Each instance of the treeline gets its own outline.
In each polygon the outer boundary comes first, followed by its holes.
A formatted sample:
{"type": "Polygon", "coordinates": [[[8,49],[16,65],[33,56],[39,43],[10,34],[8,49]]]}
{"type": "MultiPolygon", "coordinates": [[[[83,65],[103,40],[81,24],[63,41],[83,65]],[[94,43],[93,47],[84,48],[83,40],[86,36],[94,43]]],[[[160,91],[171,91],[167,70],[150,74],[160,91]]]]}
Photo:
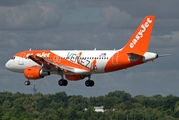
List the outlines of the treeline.
{"type": "Polygon", "coordinates": [[[179,120],[179,97],[171,95],[166,96],[156,95],[148,97],[146,96],[140,95],[133,97],[130,94],[123,91],[115,91],[111,92],[104,96],[92,97],[87,98],[80,95],[69,96],[64,92],[59,92],[55,94],[46,94],[38,93],[34,96],[30,94],[5,92],[0,92],[0,119],[3,120],[179,120]],[[105,112],[94,112],[94,106],[104,106],[105,112]]]}

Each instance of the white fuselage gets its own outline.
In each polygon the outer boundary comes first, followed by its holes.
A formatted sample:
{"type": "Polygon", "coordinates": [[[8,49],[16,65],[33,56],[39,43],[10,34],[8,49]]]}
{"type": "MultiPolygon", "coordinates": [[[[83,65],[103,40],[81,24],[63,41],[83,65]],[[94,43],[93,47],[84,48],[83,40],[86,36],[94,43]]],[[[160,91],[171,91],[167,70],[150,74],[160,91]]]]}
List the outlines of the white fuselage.
{"type": "MultiPolygon", "coordinates": [[[[50,51],[58,56],[51,58],[47,58],[49,59],[53,59],[52,61],[56,62],[57,61],[56,57],[60,56],[72,62],[77,63],[77,62],[84,66],[91,68],[93,63],[94,59],[96,59],[96,64],[94,71],[94,73],[102,73],[104,72],[104,68],[109,59],[117,52],[121,50],[118,50],[82,50],[76,50],[72,51],[62,50],[52,50],[50,51]],[[81,55],[79,58],[79,53],[81,53],[81,55]]],[[[14,58],[9,60],[6,64],[5,66],[10,70],[16,72],[23,73],[25,68],[29,67],[30,66],[38,66],[38,64],[30,59],[22,57],[17,56],[14,56],[14,58]]],[[[114,65],[120,64],[118,62],[118,60],[115,56],[115,58],[112,58],[112,61],[114,65]]],[[[38,55],[44,57],[42,56],[48,57],[48,54],[39,53],[35,53],[38,55]]],[[[27,56],[30,54],[23,53],[23,55],[21,56],[27,56]]],[[[58,62],[60,63],[60,59],[58,62]]],[[[55,73],[57,72],[52,72],[55,73]]]]}

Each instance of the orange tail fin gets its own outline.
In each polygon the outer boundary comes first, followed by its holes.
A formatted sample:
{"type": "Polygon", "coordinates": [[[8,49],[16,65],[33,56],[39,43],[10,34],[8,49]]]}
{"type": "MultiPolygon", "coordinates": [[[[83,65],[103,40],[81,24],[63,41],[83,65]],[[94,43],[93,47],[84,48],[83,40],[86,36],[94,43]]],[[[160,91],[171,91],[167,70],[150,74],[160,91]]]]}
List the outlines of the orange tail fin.
{"type": "Polygon", "coordinates": [[[132,52],[141,54],[147,51],[148,50],[148,46],[149,44],[150,38],[152,31],[152,30],[154,23],[155,16],[146,16],[141,23],[132,36],[129,40],[127,44],[123,47],[122,51],[125,52],[129,52],[133,53],[132,52]]]}

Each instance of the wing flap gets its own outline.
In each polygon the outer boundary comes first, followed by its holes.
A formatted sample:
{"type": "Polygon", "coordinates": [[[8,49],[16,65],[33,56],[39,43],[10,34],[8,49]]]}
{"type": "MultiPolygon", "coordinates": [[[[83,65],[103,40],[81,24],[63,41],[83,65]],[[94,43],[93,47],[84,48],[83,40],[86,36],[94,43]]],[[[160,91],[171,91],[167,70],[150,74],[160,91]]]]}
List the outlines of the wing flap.
{"type": "Polygon", "coordinates": [[[53,65],[65,70],[75,73],[86,73],[90,71],[76,68],[70,66],[66,66],[52,62],[46,59],[43,60],[53,65]]]}

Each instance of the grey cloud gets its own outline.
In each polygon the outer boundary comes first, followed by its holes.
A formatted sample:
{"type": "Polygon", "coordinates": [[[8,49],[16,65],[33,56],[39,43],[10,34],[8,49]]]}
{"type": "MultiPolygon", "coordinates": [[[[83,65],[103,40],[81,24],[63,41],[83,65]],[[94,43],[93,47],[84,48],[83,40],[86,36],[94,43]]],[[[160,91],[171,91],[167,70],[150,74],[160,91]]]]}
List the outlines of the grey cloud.
{"type": "Polygon", "coordinates": [[[1,15],[0,21],[1,21],[0,25],[0,29],[3,30],[29,30],[47,28],[57,26],[62,17],[58,9],[58,5],[57,5],[53,3],[43,3],[37,2],[35,3],[30,3],[20,6],[6,7],[0,6],[0,17],[1,15]]]}
{"type": "Polygon", "coordinates": [[[26,3],[27,3],[28,0],[0,0],[0,6],[13,6],[22,5],[26,3]]]}
{"type": "Polygon", "coordinates": [[[152,49],[157,52],[162,53],[170,53],[172,54],[179,50],[178,46],[179,44],[179,31],[170,31],[170,33],[159,35],[153,35],[151,39],[151,43],[150,47],[151,51],[152,49]]]}
{"type": "Polygon", "coordinates": [[[87,1],[83,0],[79,0],[79,4],[89,7],[96,7],[100,9],[101,9],[103,17],[108,24],[106,25],[114,26],[118,26],[121,24],[122,26],[119,27],[123,27],[122,22],[125,26],[127,22],[128,23],[130,27],[133,24],[130,24],[129,19],[133,19],[133,21],[136,25],[136,23],[135,19],[141,19],[145,17],[147,15],[155,15],[158,20],[158,27],[165,27],[163,28],[169,27],[173,27],[177,26],[179,27],[178,19],[179,19],[178,15],[179,7],[178,8],[179,1],[177,0],[173,0],[172,2],[167,0],[150,1],[146,0],[134,0],[136,1],[130,0],[125,1],[123,0],[112,0],[114,1],[108,0],[102,0],[104,1],[98,0],[89,0],[87,1]]]}
{"type": "Polygon", "coordinates": [[[102,11],[102,15],[106,23],[107,24],[113,27],[119,27],[125,23],[130,19],[131,19],[130,15],[123,11],[121,11],[116,7],[111,6],[107,8],[104,8],[102,11]]]}
{"type": "Polygon", "coordinates": [[[155,15],[159,18],[176,18],[177,15],[178,17],[178,12],[179,8],[178,7],[179,1],[177,0],[173,0],[172,2],[167,0],[150,1],[146,0],[140,1],[142,0],[137,0],[139,1],[126,1],[122,3],[124,4],[118,4],[118,7],[122,8],[120,9],[125,9],[128,13],[134,15],[132,16],[142,17],[140,16],[151,15],[155,15]],[[129,7],[126,7],[127,6],[129,7]]]}
{"type": "Polygon", "coordinates": [[[102,0],[104,1],[98,0],[87,0],[89,1],[83,0],[78,0],[78,3],[82,6],[92,7],[96,6],[97,7],[101,7],[102,8],[103,7],[110,6],[116,3],[119,3],[121,1],[119,0],[112,0],[114,1],[108,0],[102,0]]]}
{"type": "Polygon", "coordinates": [[[176,18],[158,18],[156,15],[156,19],[155,24],[157,26],[155,27],[168,29],[174,31],[175,30],[179,30],[178,26],[179,28],[179,18],[175,17],[176,18]]]}
{"type": "Polygon", "coordinates": [[[95,7],[102,8],[112,6],[116,7],[122,10],[124,10],[129,14],[133,16],[142,17],[146,15],[151,15],[153,14],[160,17],[165,18],[176,18],[174,17],[178,16],[179,6],[178,8],[179,1],[177,0],[172,0],[172,2],[167,0],[160,0],[154,1],[156,0],[151,1],[145,0],[110,0],[102,0],[104,1],[98,0],[87,0],[89,1],[83,0],[78,0],[80,5],[84,6],[91,7],[97,6],[95,7]]]}
{"type": "Polygon", "coordinates": [[[69,11],[74,10],[78,7],[78,6],[76,1],[74,0],[61,0],[59,6],[60,4],[60,9],[67,11],[71,10],[69,11]]]}
{"type": "Polygon", "coordinates": [[[139,24],[140,23],[140,19],[143,19],[141,18],[137,18],[139,19],[134,18],[129,14],[127,12],[123,11],[116,7],[112,6],[108,7],[106,7],[101,10],[102,15],[104,19],[105,23],[106,24],[110,27],[117,28],[130,28],[134,26],[135,24],[139,24]]]}
{"type": "MultiPolygon", "coordinates": [[[[52,25],[46,21],[45,24],[51,29],[44,29],[44,25],[37,25],[35,21],[43,20],[39,15],[43,13],[46,14],[41,16],[53,15],[48,18],[44,18],[47,20],[51,18],[56,19],[55,14],[61,17],[59,14],[59,6],[55,5],[55,3],[30,3],[17,7],[2,8],[7,11],[3,13],[0,9],[0,12],[3,16],[9,10],[11,14],[8,18],[12,18],[12,14],[16,13],[11,11],[20,11],[20,16],[24,12],[31,16],[36,16],[36,18],[30,18],[17,27],[6,27],[6,29],[15,31],[3,31],[0,27],[0,56],[4,56],[0,60],[0,74],[1,78],[0,83],[0,91],[6,90],[9,91],[31,93],[31,89],[33,86],[26,87],[24,84],[25,79],[23,74],[19,74],[8,71],[4,66],[5,62],[15,53],[21,51],[31,48],[36,49],[93,49],[97,46],[97,49],[106,49],[121,48],[128,40],[147,13],[158,12],[154,10],[147,10],[150,8],[156,9],[160,2],[162,8],[161,0],[154,4],[153,1],[145,1],[141,4],[138,4],[142,1],[127,1],[113,0],[115,1],[107,0],[102,1],[100,0],[91,0],[87,1],[82,0],[83,3],[79,3],[83,9],[87,6],[88,10],[95,8],[95,10],[101,10],[101,15],[103,15],[103,22],[94,22],[92,23],[88,21],[70,24],[68,22],[59,24],[59,27],[57,20],[48,21],[55,23],[52,25]],[[144,11],[140,11],[141,8],[145,8],[144,3],[148,3],[148,5],[144,11]],[[45,11],[40,7],[42,6],[46,7],[45,11]],[[25,31],[16,31],[21,29],[25,29],[25,31]],[[52,28],[53,25],[57,26],[52,28]],[[30,6],[36,6],[31,8],[30,6]],[[51,9],[48,13],[48,9],[51,9]],[[35,27],[30,25],[36,25],[35,27]],[[28,27],[29,31],[26,31],[28,27]]],[[[171,14],[166,20],[165,16],[171,12],[167,13],[162,13],[158,16],[159,12],[155,23],[151,40],[151,44],[149,47],[149,51],[159,53],[171,53],[175,52],[176,55],[157,59],[154,63],[150,62],[143,65],[112,73],[97,75],[93,75],[92,78],[95,82],[95,86],[92,88],[87,88],[84,84],[85,80],[74,82],[69,81],[69,85],[66,87],[60,87],[57,82],[60,78],[60,76],[54,75],[48,76],[36,82],[38,91],[46,94],[55,92],[64,91],[68,94],[74,95],[81,94],[85,96],[94,96],[107,94],[108,92],[116,90],[123,90],[133,95],[143,94],[148,95],[160,94],[165,95],[170,94],[179,95],[178,92],[178,53],[175,51],[179,51],[178,46],[178,31],[175,25],[178,15],[173,18],[171,14]],[[174,22],[169,22],[173,19],[174,22]]],[[[72,11],[71,6],[76,10],[76,1],[71,2],[70,5],[64,0],[62,5],[66,5],[63,9],[67,15],[74,14],[67,19],[74,20],[70,18],[75,16],[79,11],[72,11]]],[[[175,9],[170,10],[176,14],[175,9]]],[[[167,4],[166,0],[162,0],[167,4]]],[[[173,5],[171,1],[170,5],[173,5]]],[[[22,20],[19,17],[18,20],[22,20]]]]}
{"type": "MultiPolygon", "coordinates": [[[[104,81],[105,77],[107,77],[107,74],[104,75],[104,79],[102,76],[101,78],[104,83],[103,84],[111,83],[107,85],[110,89],[117,90],[117,89],[124,90],[127,92],[131,93],[133,95],[145,94],[146,95],[160,94],[165,95],[171,94],[171,93],[175,95],[179,95],[177,91],[178,89],[178,85],[179,85],[177,81],[179,76],[178,77],[177,71],[179,70],[172,70],[171,67],[168,67],[168,69],[161,68],[159,69],[157,68],[159,63],[147,63],[147,64],[139,66],[135,66],[135,67],[120,71],[108,74],[112,77],[107,81],[109,82],[104,81]]],[[[95,84],[99,84],[101,83],[97,83],[95,84]]],[[[102,87],[98,88],[101,89],[101,88],[102,87]]]]}

